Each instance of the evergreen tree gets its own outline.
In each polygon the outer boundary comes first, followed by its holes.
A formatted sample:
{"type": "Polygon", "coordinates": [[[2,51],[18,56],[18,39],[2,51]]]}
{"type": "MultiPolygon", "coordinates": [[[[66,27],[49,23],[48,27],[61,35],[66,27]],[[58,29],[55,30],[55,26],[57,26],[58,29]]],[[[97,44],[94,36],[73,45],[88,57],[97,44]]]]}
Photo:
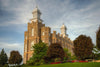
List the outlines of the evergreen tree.
{"type": "Polygon", "coordinates": [[[98,49],[100,50],[100,26],[99,28],[96,35],[96,44],[98,49]]]}
{"type": "Polygon", "coordinates": [[[92,53],[93,48],[93,44],[91,38],[84,35],[80,35],[79,37],[74,40],[74,52],[77,57],[82,60],[86,60],[84,59],[89,58],[92,53]]]}
{"type": "Polygon", "coordinates": [[[43,64],[44,62],[43,57],[44,59],[44,55],[45,57],[47,52],[48,47],[47,44],[46,44],[41,41],[39,43],[35,44],[34,44],[33,48],[34,52],[33,55],[27,63],[27,64],[36,65],[43,64]]]}
{"type": "Polygon", "coordinates": [[[0,54],[0,64],[3,65],[7,63],[8,59],[7,55],[4,50],[3,48],[0,54]]]}

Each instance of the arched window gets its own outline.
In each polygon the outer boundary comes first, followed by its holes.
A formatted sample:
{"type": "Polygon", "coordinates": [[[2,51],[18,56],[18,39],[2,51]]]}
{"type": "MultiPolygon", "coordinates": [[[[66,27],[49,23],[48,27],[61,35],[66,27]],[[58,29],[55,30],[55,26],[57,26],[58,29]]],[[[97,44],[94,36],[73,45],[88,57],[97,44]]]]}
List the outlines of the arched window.
{"type": "Polygon", "coordinates": [[[33,50],[34,42],[33,40],[31,43],[31,50],[33,50]]]}
{"type": "Polygon", "coordinates": [[[32,28],[32,36],[34,36],[34,28],[32,28]]]}

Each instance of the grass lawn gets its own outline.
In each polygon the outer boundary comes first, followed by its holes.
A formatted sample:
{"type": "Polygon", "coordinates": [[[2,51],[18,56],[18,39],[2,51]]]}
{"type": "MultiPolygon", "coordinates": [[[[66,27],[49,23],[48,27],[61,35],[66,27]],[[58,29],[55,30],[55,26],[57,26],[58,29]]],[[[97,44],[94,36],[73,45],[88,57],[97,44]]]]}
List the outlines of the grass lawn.
{"type": "Polygon", "coordinates": [[[21,66],[24,67],[100,67],[100,63],[96,63],[90,62],[92,63],[69,63],[57,64],[52,64],[46,65],[34,66],[26,66],[28,65],[21,66]]]}

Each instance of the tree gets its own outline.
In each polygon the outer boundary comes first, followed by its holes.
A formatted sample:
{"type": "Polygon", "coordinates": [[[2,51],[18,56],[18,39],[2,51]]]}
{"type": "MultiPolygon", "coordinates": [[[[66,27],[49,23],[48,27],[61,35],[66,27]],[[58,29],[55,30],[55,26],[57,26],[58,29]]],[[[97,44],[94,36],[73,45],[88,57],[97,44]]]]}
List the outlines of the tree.
{"type": "Polygon", "coordinates": [[[8,59],[7,55],[4,50],[3,48],[0,54],[0,64],[3,65],[7,63],[8,59]]]}
{"type": "Polygon", "coordinates": [[[96,34],[96,44],[99,50],[100,50],[100,26],[96,34]]]}
{"type": "Polygon", "coordinates": [[[28,64],[37,65],[42,64],[44,60],[43,61],[44,56],[46,56],[47,51],[48,47],[47,44],[46,44],[41,41],[39,43],[35,44],[34,44],[33,48],[34,52],[33,55],[27,63],[28,64]]]}
{"type": "Polygon", "coordinates": [[[63,48],[62,49],[61,44],[57,43],[53,43],[55,44],[51,44],[48,49],[47,54],[48,57],[52,59],[49,60],[57,58],[61,58],[61,60],[63,60],[65,56],[65,54],[63,48]]]}
{"type": "Polygon", "coordinates": [[[22,61],[22,57],[18,51],[11,51],[10,53],[9,64],[20,64],[22,61]]]}
{"type": "Polygon", "coordinates": [[[89,58],[92,53],[93,48],[93,44],[91,38],[84,35],[81,35],[75,39],[74,42],[74,52],[77,57],[82,60],[86,60],[84,59],[89,58]]]}

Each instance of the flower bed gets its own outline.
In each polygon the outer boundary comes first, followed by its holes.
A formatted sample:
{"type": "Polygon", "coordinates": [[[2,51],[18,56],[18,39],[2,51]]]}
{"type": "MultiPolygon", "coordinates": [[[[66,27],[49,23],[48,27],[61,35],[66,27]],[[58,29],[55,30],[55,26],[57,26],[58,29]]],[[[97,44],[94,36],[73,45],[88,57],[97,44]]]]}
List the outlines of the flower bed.
{"type": "Polygon", "coordinates": [[[63,62],[51,62],[53,63],[49,63],[52,64],[59,64],[63,62]]]}

